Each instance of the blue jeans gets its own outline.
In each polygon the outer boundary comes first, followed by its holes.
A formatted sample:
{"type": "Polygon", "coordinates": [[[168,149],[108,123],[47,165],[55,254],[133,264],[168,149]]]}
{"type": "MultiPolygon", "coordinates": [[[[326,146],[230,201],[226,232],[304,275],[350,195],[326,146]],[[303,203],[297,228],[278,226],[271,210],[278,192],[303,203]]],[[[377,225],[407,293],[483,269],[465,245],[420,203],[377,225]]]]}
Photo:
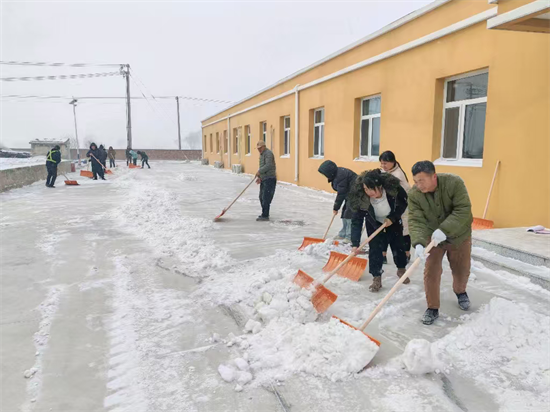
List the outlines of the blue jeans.
{"type": "Polygon", "coordinates": [[[351,238],[351,219],[342,219],[343,226],[338,235],[339,237],[344,238],[350,240],[351,238]]]}

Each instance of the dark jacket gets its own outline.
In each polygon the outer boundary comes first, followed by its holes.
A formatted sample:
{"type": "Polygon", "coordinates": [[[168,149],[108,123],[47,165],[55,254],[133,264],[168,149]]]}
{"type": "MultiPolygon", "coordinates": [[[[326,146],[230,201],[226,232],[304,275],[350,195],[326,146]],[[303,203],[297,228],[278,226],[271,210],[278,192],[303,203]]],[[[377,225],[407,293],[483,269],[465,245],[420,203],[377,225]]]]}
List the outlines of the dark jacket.
{"type": "Polygon", "coordinates": [[[264,180],[268,178],[276,178],[276,168],[275,159],[272,151],[266,148],[260,155],[259,166],[260,179],[264,180]]]}
{"type": "MultiPolygon", "coordinates": [[[[338,193],[334,203],[333,210],[339,211],[346,200],[357,178],[357,174],[349,169],[337,166],[334,162],[327,160],[321,164],[318,171],[326,177],[334,190],[338,193]]],[[[342,213],[342,218],[348,219],[352,219],[352,212],[350,207],[348,207],[346,201],[342,213]]]]}
{"type": "Polygon", "coordinates": [[[96,144],[91,143],[93,144],[90,145],[90,150],[87,152],[86,157],[90,157],[91,159],[92,166],[96,165],[98,166],[102,166],[102,153],[101,149],[97,148],[97,145],[95,150],[91,148],[96,144]]]}
{"type": "Polygon", "coordinates": [[[420,244],[426,247],[429,242],[432,234],[436,229],[440,229],[447,237],[446,242],[457,246],[463,243],[472,233],[472,223],[473,219],[470,199],[464,182],[459,176],[445,173],[437,173],[438,184],[435,193],[422,193],[414,186],[409,192],[409,230],[412,246],[420,244]]]}
{"type": "Polygon", "coordinates": [[[136,152],[140,155],[142,160],[148,160],[148,155],[145,153],[147,152],[141,151],[136,152]]]}
{"type": "Polygon", "coordinates": [[[47,156],[46,165],[51,164],[55,165],[57,166],[61,161],[61,155],[60,151],[54,148],[47,153],[47,156]]]}
{"type": "MultiPolygon", "coordinates": [[[[351,235],[352,246],[356,248],[360,244],[363,222],[364,220],[369,236],[382,224],[376,220],[374,208],[367,199],[369,198],[364,191],[362,181],[363,177],[367,172],[363,172],[356,180],[356,183],[349,195],[351,202],[358,207],[354,208],[352,220],[351,235]]],[[[401,185],[399,179],[389,174],[381,174],[382,186],[386,193],[386,195],[391,211],[387,218],[394,223],[385,230],[387,231],[394,231],[402,233],[403,229],[401,217],[407,208],[407,193],[401,185]]]]}
{"type": "Polygon", "coordinates": [[[99,159],[104,165],[108,156],[107,152],[102,144],[99,148],[101,156],[99,159]]]}
{"type": "Polygon", "coordinates": [[[126,149],[126,159],[132,159],[132,157],[130,153],[130,149],[126,149]]]}

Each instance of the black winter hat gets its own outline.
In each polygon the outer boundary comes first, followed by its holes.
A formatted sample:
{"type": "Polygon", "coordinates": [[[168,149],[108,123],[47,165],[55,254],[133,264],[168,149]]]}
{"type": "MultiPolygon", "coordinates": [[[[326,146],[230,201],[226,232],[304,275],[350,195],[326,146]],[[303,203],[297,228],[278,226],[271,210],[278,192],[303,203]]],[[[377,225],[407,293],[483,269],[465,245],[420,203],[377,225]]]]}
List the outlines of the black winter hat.
{"type": "Polygon", "coordinates": [[[331,182],[335,179],[337,173],[338,167],[333,161],[327,160],[320,165],[318,172],[322,174],[327,177],[328,181],[331,182]]]}

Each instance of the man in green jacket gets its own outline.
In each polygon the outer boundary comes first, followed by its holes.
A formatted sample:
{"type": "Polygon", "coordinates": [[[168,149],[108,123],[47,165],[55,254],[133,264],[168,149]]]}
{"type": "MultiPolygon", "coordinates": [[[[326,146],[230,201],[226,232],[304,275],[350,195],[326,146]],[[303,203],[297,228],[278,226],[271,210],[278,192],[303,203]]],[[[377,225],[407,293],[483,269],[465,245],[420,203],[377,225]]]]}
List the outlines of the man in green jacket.
{"type": "Polygon", "coordinates": [[[428,325],[433,323],[439,316],[440,298],[440,284],[442,272],[442,260],[445,253],[450,264],[453,278],[453,289],[458,299],[458,303],[461,309],[468,310],[470,303],[466,290],[470,272],[472,223],[473,219],[469,196],[463,180],[458,176],[451,174],[437,174],[433,163],[429,161],[420,161],[413,166],[412,171],[415,186],[409,191],[409,227],[412,244],[415,248],[417,256],[425,261],[424,280],[426,298],[428,307],[423,317],[423,323],[428,325]],[[423,249],[429,244],[431,239],[437,244],[427,255],[423,249]]]}
{"type": "Polygon", "coordinates": [[[255,220],[260,221],[269,221],[270,205],[274,196],[276,185],[276,168],[274,155],[271,150],[267,149],[266,145],[264,141],[259,141],[257,144],[257,148],[260,154],[259,169],[256,175],[258,184],[260,184],[260,194],[259,196],[262,209],[262,214],[255,220]]]}

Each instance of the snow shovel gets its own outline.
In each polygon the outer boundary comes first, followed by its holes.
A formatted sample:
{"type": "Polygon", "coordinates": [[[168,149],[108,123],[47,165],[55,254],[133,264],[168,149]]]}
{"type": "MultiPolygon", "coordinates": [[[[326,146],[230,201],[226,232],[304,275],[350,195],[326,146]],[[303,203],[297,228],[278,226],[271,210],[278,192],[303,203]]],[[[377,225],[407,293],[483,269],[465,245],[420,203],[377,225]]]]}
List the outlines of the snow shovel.
{"type": "MultiPolygon", "coordinates": [[[[80,176],[91,178],[93,178],[93,172],[92,172],[88,170],[81,170],[80,172],[80,176]]],[[[89,163],[88,161],[87,167],[89,170],[89,163]]]]}
{"type": "Polygon", "coordinates": [[[338,275],[345,277],[353,281],[359,281],[366,267],[368,260],[356,256],[370,241],[373,238],[386,227],[386,223],[383,223],[370,237],[357,248],[356,254],[345,255],[337,252],[331,251],[329,259],[325,266],[322,270],[325,272],[338,272],[338,275]]]}
{"type": "Polygon", "coordinates": [[[214,218],[214,221],[216,221],[222,217],[230,208],[250,186],[256,179],[256,176],[254,176],[250,182],[247,185],[233,201],[224,209],[222,211],[219,215],[214,218]]]}
{"type": "Polygon", "coordinates": [[[475,218],[474,216],[472,227],[473,230],[481,230],[490,229],[494,228],[494,222],[490,220],[485,219],[488,211],[489,203],[493,188],[496,178],[500,162],[500,160],[498,160],[496,165],[495,170],[490,188],[485,207],[484,211],[483,218],[475,218]]]}
{"type": "Polygon", "coordinates": [[[79,183],[75,180],[69,180],[65,173],[61,173],[65,178],[64,184],[65,183],[67,185],[79,185],[79,183]]]}
{"type": "MultiPolygon", "coordinates": [[[[322,313],[328,309],[337,299],[337,295],[324,286],[346,263],[354,257],[354,254],[350,254],[346,259],[340,263],[337,267],[327,274],[321,282],[315,285],[315,290],[312,296],[312,304],[318,313],[322,313]]],[[[301,270],[300,269],[292,281],[304,289],[314,283],[314,279],[301,270]]],[[[386,227],[384,223],[382,226],[378,228],[375,232],[362,243],[358,250],[366,245],[379,233],[386,227]]],[[[359,274],[359,277],[363,274],[364,268],[359,274]]]]}
{"type": "MultiPolygon", "coordinates": [[[[335,316],[332,316],[337,319],[344,324],[352,328],[360,331],[364,333],[368,338],[379,346],[381,345],[381,343],[364,332],[365,329],[379,312],[382,308],[401,285],[405,280],[409,278],[420,263],[421,260],[418,256],[412,264],[398,281],[394,285],[388,293],[376,307],[372,312],[364,323],[358,328],[342,320],[335,316]]],[[[425,248],[425,253],[428,254],[432,248],[436,246],[435,242],[433,241],[425,248]]]]}
{"type": "MultiPolygon", "coordinates": [[[[298,250],[303,250],[308,246],[315,244],[322,243],[324,242],[326,238],[334,220],[337,214],[333,214],[332,218],[326,231],[322,239],[309,237],[304,237],[303,243],[301,245],[298,250]]],[[[333,242],[334,246],[339,244],[338,240],[333,242]]]]}
{"type": "Polygon", "coordinates": [[[103,168],[106,174],[113,174],[113,172],[105,167],[99,159],[97,159],[94,155],[90,153],[90,154],[103,168]]]}

